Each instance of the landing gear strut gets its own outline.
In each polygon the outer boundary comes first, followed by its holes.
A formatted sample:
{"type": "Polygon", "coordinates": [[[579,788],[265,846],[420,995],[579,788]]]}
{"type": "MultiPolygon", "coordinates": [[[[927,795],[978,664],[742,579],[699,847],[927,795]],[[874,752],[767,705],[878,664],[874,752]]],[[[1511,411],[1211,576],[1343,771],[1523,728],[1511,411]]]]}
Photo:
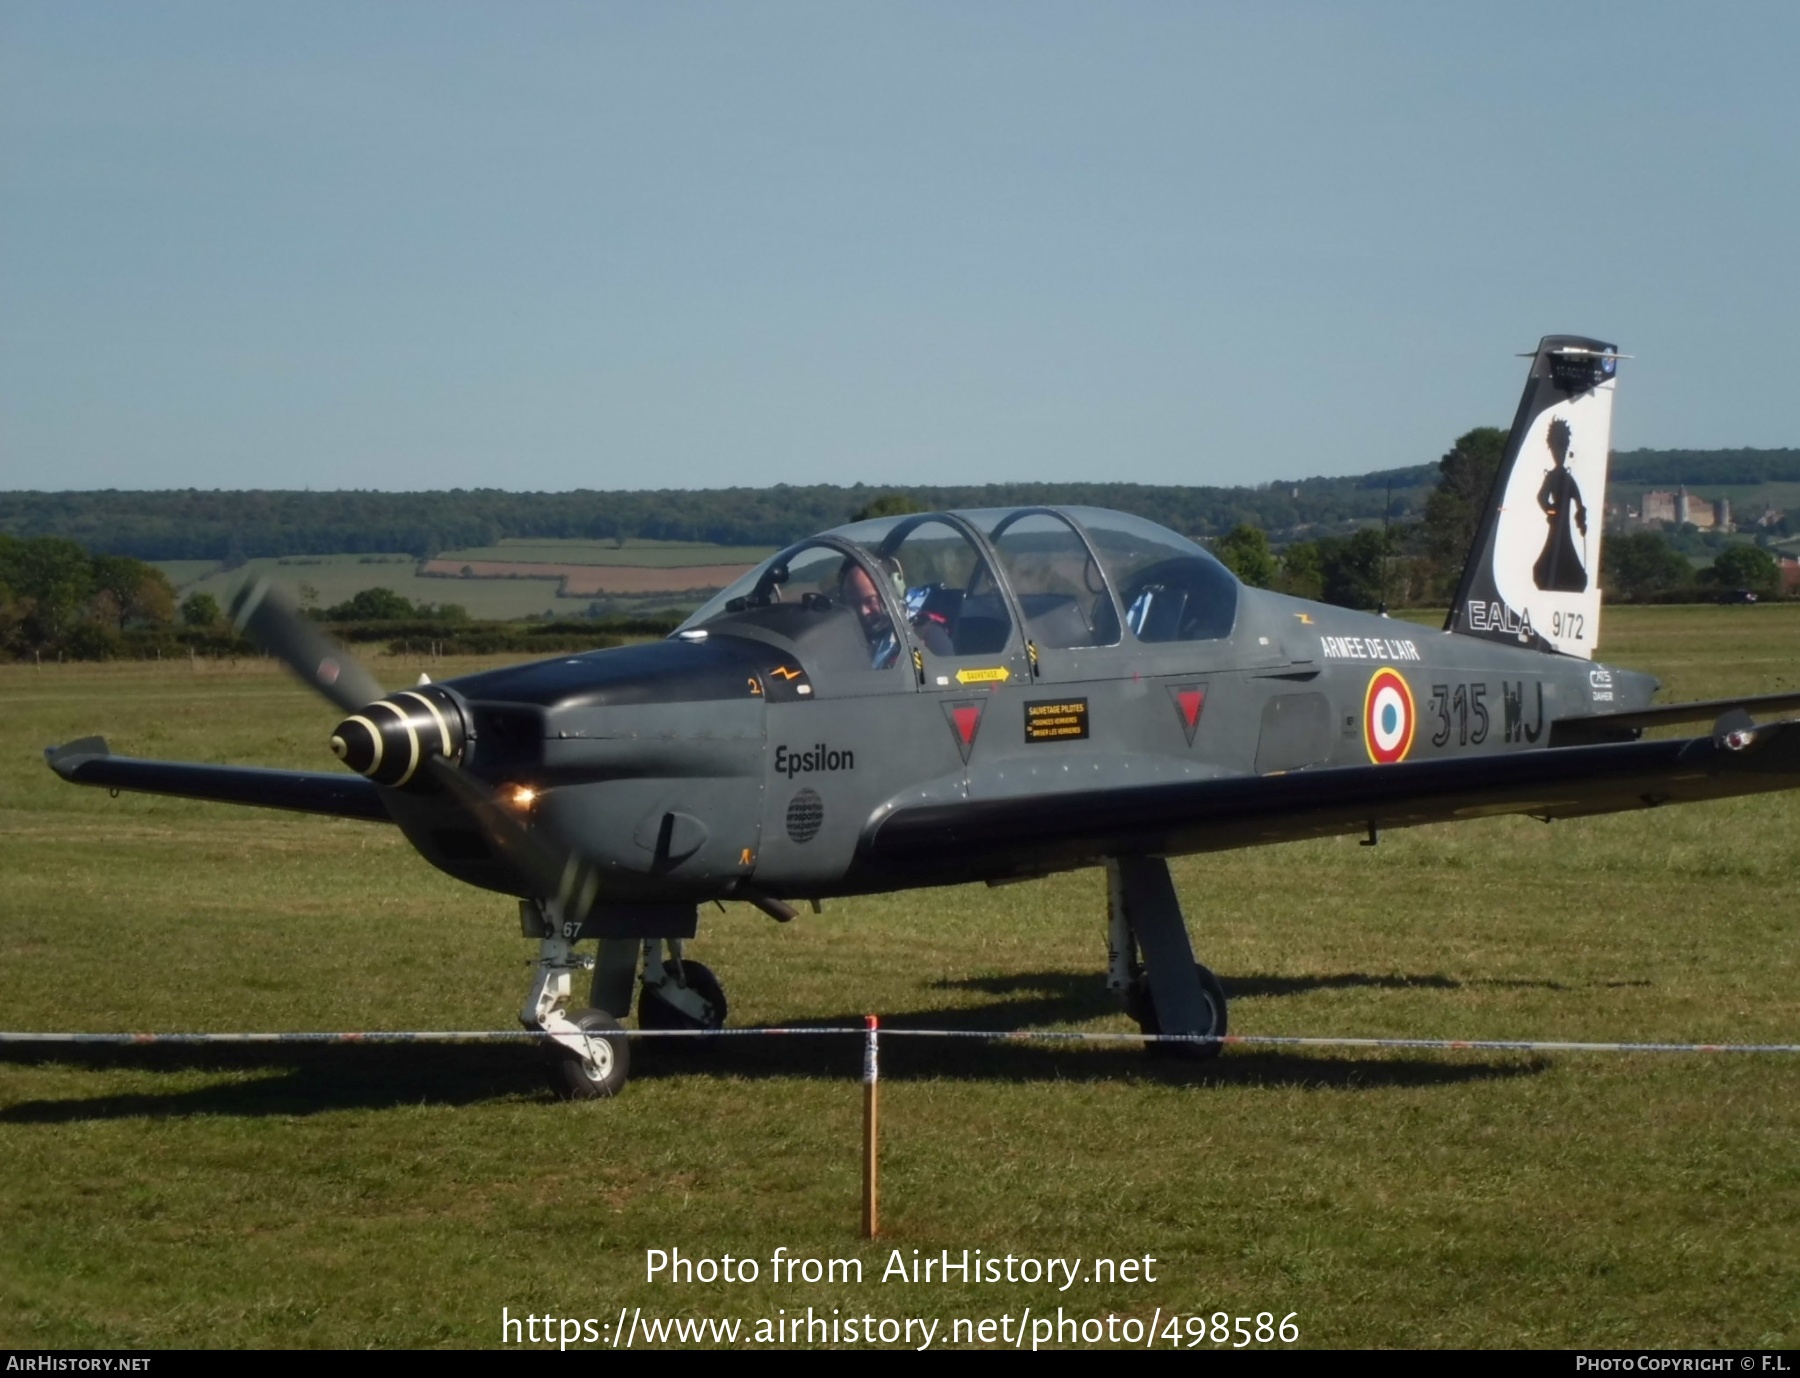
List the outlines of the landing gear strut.
{"type": "Polygon", "coordinates": [[[594,959],[574,953],[574,940],[555,936],[555,928],[540,936],[540,951],[533,982],[519,1015],[522,1025],[549,1033],[551,1083],[561,1093],[575,1099],[608,1098],[622,1091],[629,1076],[630,1046],[616,1019],[602,1009],[583,1009],[571,1017],[566,1011],[574,973],[594,967],[594,959]]]}
{"type": "MultiPolygon", "coordinates": [[[[1227,1003],[1224,988],[1212,971],[1195,961],[1167,863],[1161,858],[1124,857],[1108,861],[1109,933],[1108,984],[1145,1034],[1189,1034],[1222,1037],[1227,1033],[1227,1003]]],[[[1150,1050],[1158,1055],[1198,1060],[1216,1057],[1222,1048],[1219,1042],[1151,1043],[1150,1050]]]]}
{"type": "MultiPolygon", "coordinates": [[[[682,939],[673,937],[600,937],[598,956],[583,956],[573,950],[586,931],[561,922],[556,901],[524,901],[520,907],[526,934],[538,937],[540,946],[533,982],[519,1015],[522,1025],[551,1035],[551,1081],[556,1091],[573,1099],[604,1099],[622,1092],[629,1077],[630,1042],[620,1021],[630,1012],[634,990],[638,985],[638,1024],[643,1029],[717,1029],[723,1026],[728,1006],[720,981],[706,966],[682,957],[682,939]],[[589,1008],[567,1013],[575,972],[593,971],[589,1008]]],[[[718,1040],[698,1037],[664,1040],[694,1052],[718,1040]]]]}

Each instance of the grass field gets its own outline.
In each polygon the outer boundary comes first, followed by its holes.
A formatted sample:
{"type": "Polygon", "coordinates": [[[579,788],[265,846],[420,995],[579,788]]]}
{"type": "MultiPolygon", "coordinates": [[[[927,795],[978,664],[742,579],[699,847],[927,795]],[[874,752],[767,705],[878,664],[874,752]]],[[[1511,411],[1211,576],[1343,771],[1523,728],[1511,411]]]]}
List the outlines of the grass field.
{"type": "MultiPolygon", "coordinates": [[[[643,1048],[629,1092],[610,1104],[553,1101],[527,1049],[126,1050],[75,1056],[0,1051],[0,1347],[497,1345],[502,1313],[587,1318],[830,1316],[989,1318],[1292,1314],[1306,1346],[1792,1347],[1800,1343],[1800,1057],[1233,1050],[1203,1069],[1145,1060],[1135,1048],[884,1044],[883,1240],[858,1241],[859,1051],[848,1041],[738,1039],[700,1060],[643,1048]],[[1155,1280],[1133,1283],[881,1282],[888,1259],[971,1249],[992,1257],[1155,1258],[1155,1280]],[[754,1284],[645,1281],[647,1249],[761,1260],[754,1284]],[[862,1283],[771,1282],[775,1249],[864,1263],[862,1283]]],[[[334,713],[264,661],[234,666],[0,667],[0,1024],[38,1030],[504,1028],[523,993],[530,954],[506,902],[439,877],[385,828],[69,788],[42,766],[41,747],[100,730],[131,754],[319,768],[334,713]]],[[[1512,819],[1248,851],[1175,864],[1198,950],[1231,991],[1234,1032],[1800,1043],[1800,793],[1548,826],[1512,819]]],[[[877,1010],[888,1025],[1127,1030],[1102,991],[1104,886],[1091,872],[1028,885],[855,899],[779,927],[740,905],[706,919],[693,952],[723,976],[736,1025],[844,1022],[877,1010]]],[[[1659,672],[1675,699],[1800,687],[1800,607],[1609,610],[1606,658],[1659,672]]],[[[376,673],[398,685],[417,667],[378,659],[376,673]]]]}
{"type": "Polygon", "coordinates": [[[545,614],[569,615],[584,609],[586,603],[574,604],[558,598],[558,580],[452,580],[420,577],[416,558],[403,554],[380,556],[335,555],[251,560],[238,570],[226,571],[215,564],[199,575],[191,567],[198,562],[166,562],[160,566],[177,582],[181,597],[198,590],[210,593],[224,606],[246,580],[258,577],[274,578],[296,589],[306,586],[313,592],[315,605],[327,607],[346,601],[365,588],[385,587],[415,602],[461,604],[475,618],[516,619],[545,614]]]}

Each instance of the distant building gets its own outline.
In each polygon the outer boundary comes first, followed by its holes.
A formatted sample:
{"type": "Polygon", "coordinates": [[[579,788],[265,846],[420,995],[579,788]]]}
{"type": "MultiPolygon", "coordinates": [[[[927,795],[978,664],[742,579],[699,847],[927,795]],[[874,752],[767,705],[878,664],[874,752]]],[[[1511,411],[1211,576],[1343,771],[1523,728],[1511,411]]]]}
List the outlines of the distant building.
{"type": "Polygon", "coordinates": [[[1730,499],[1710,501],[1682,486],[1673,492],[1659,490],[1645,493],[1641,504],[1642,524],[1665,523],[1677,525],[1691,524],[1701,530],[1734,531],[1730,499]]]}
{"type": "Polygon", "coordinates": [[[1716,514],[1713,505],[1697,494],[1690,494],[1684,485],[1677,490],[1675,497],[1676,521],[1678,525],[1690,524],[1701,530],[1713,529],[1716,524],[1716,514]]]}
{"type": "Polygon", "coordinates": [[[1654,491],[1644,494],[1641,506],[1642,519],[1645,524],[1656,522],[1673,523],[1677,521],[1676,510],[1676,494],[1666,491],[1654,491]]]}

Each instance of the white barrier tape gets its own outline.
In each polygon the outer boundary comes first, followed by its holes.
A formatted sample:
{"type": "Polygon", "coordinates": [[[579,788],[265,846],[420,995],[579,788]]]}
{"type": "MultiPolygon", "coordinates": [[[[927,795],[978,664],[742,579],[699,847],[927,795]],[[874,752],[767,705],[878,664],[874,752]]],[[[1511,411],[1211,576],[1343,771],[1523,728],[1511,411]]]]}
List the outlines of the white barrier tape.
{"type": "MultiPolygon", "coordinates": [[[[1590,1042],[1537,1040],[1387,1038],[1335,1036],[1225,1035],[1157,1035],[1068,1031],[993,1031],[884,1028],[879,1032],[887,1038],[930,1038],[1035,1041],[1218,1044],[1224,1046],[1346,1047],[1451,1051],[1800,1054],[1800,1044],[1775,1044],[1590,1042]]],[[[46,1033],[0,1031],[0,1045],[118,1045],[348,1044],[548,1041],[552,1036],[542,1030],[512,1030],[241,1033],[46,1033]]],[[[802,1027],[676,1030],[620,1029],[602,1036],[627,1038],[801,1036],[867,1036],[862,1027],[802,1027]]]]}

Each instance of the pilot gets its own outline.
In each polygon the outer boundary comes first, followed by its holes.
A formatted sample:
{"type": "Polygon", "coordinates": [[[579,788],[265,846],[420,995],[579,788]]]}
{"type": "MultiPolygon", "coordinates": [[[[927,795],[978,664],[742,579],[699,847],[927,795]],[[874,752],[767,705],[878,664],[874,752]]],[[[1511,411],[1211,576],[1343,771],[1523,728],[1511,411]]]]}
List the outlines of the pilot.
{"type": "MultiPolygon", "coordinates": [[[[874,580],[860,564],[846,558],[839,575],[840,589],[844,604],[856,613],[871,649],[871,668],[880,669],[891,667],[899,657],[900,643],[874,580]]],[[[940,620],[916,617],[912,624],[917,638],[926,649],[939,656],[952,654],[950,639],[940,620]]],[[[879,559],[880,567],[898,586],[903,578],[898,562],[888,557],[879,559]]]]}
{"type": "Polygon", "coordinates": [[[853,560],[846,558],[838,573],[842,603],[856,614],[871,650],[871,668],[882,669],[891,666],[899,656],[899,642],[876,584],[863,567],[853,560]]]}

